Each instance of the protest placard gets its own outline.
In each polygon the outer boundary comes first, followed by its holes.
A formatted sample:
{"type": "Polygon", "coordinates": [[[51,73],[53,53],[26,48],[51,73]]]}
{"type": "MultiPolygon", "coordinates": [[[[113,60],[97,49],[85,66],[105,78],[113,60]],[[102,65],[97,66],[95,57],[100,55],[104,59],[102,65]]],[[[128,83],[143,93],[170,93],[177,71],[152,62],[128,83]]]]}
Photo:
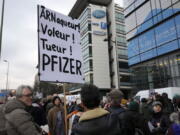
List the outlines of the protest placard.
{"type": "Polygon", "coordinates": [[[70,17],[63,15],[52,10],[46,8],[46,7],[38,5],[38,31],[39,61],[39,65],[40,81],[61,82],[82,83],[84,82],[83,78],[82,63],[82,56],[80,42],[80,27],[79,20],[73,19],[70,17]]]}

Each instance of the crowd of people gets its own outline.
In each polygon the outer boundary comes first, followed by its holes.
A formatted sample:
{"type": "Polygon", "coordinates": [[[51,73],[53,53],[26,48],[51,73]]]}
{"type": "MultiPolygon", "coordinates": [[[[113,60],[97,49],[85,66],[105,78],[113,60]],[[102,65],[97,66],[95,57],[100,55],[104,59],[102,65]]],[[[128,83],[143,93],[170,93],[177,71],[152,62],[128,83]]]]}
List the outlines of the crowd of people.
{"type": "Polygon", "coordinates": [[[128,100],[123,98],[123,94],[120,90],[112,89],[106,96],[107,100],[102,102],[102,99],[98,87],[90,84],[86,84],[82,86],[80,94],[82,98],[77,100],[66,105],[68,109],[64,109],[64,104],[62,99],[57,95],[49,96],[43,99],[33,98],[33,91],[30,86],[22,85],[17,88],[15,98],[9,98],[9,101],[0,105],[0,135],[70,135],[180,135],[180,95],[175,95],[172,101],[169,99],[167,94],[165,92],[161,95],[157,93],[153,93],[148,99],[142,98],[141,100],[134,98],[128,100]],[[48,131],[44,131],[40,126],[48,125],[48,131]]]}

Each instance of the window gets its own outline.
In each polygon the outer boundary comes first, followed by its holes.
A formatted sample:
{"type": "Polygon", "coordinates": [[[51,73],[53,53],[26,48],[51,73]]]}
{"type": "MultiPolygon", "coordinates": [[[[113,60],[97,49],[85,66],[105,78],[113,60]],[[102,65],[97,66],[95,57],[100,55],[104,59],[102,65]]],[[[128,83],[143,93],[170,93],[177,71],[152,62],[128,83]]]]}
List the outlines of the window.
{"type": "Polygon", "coordinates": [[[89,33],[87,34],[82,38],[81,39],[81,45],[84,46],[87,44],[88,44],[89,38],[89,33]]]}
{"type": "Polygon", "coordinates": [[[176,24],[177,33],[179,38],[180,38],[180,15],[176,16],[175,20],[176,24]]]}
{"type": "Polygon", "coordinates": [[[144,52],[155,47],[155,43],[154,30],[150,30],[152,31],[149,31],[145,33],[139,37],[139,44],[140,52],[144,52]]]}
{"type": "Polygon", "coordinates": [[[176,39],[176,34],[175,25],[173,19],[170,20],[162,24],[155,29],[156,33],[156,38],[157,44],[158,46],[166,42],[170,41],[174,39],[176,39]]]}
{"type": "Polygon", "coordinates": [[[140,62],[140,56],[139,55],[134,57],[133,57],[128,60],[128,64],[131,65],[135,64],[140,62]]]}
{"type": "Polygon", "coordinates": [[[162,21],[162,17],[163,18],[161,13],[153,17],[154,24],[158,23],[158,22],[162,21]]]}
{"type": "Polygon", "coordinates": [[[152,12],[153,16],[154,16],[161,12],[161,9],[159,0],[151,0],[152,10],[152,12]]]}
{"type": "Polygon", "coordinates": [[[86,83],[94,84],[93,83],[93,74],[91,73],[87,75],[86,74],[85,79],[86,83]]]}
{"type": "Polygon", "coordinates": [[[93,84],[93,74],[90,74],[90,83],[93,84]]]}
{"type": "Polygon", "coordinates": [[[118,36],[116,37],[117,45],[126,45],[126,38],[121,36],[118,36]]]}
{"type": "Polygon", "coordinates": [[[116,30],[119,34],[120,33],[124,34],[125,32],[125,26],[120,24],[116,24],[116,30]]]}
{"type": "Polygon", "coordinates": [[[127,34],[126,35],[127,40],[133,37],[137,34],[137,28],[135,28],[135,29],[131,31],[127,34]]]}
{"type": "Polygon", "coordinates": [[[89,61],[84,62],[84,67],[83,68],[85,73],[89,71],[92,71],[93,69],[93,64],[92,60],[87,60],[89,61]]]}
{"type": "Polygon", "coordinates": [[[92,57],[92,46],[89,46],[82,51],[83,55],[83,58],[84,60],[89,57],[92,57]]]}
{"type": "Polygon", "coordinates": [[[119,62],[119,68],[129,69],[128,68],[128,63],[126,62],[119,62]]]}
{"type": "Polygon", "coordinates": [[[164,11],[163,12],[163,19],[164,19],[172,15],[173,15],[173,10],[171,6],[170,8],[169,8],[164,11]]]}
{"type": "Polygon", "coordinates": [[[150,1],[146,3],[143,5],[143,6],[138,9],[137,8],[136,15],[138,19],[137,20],[137,25],[139,25],[143,23],[152,17],[151,9],[150,5],[150,1]]]}
{"type": "Polygon", "coordinates": [[[133,13],[126,18],[125,21],[126,27],[126,31],[127,33],[136,27],[136,21],[135,12],[133,13]]]}
{"type": "Polygon", "coordinates": [[[168,8],[171,4],[171,0],[160,0],[162,9],[164,9],[168,8]]]}
{"type": "Polygon", "coordinates": [[[124,6],[125,8],[132,4],[135,0],[124,0],[124,6]]]}
{"type": "Polygon", "coordinates": [[[93,43],[92,42],[92,34],[90,33],[88,33],[89,44],[93,43]]]}
{"type": "Polygon", "coordinates": [[[151,50],[147,52],[141,54],[141,61],[143,61],[154,57],[158,55],[157,54],[156,49],[152,49],[154,50],[151,50]]]}
{"type": "Polygon", "coordinates": [[[121,55],[127,56],[127,49],[122,49],[118,48],[117,51],[118,56],[121,55]]]}
{"type": "Polygon", "coordinates": [[[127,76],[121,75],[120,82],[130,82],[130,76],[127,76]]]}
{"type": "Polygon", "coordinates": [[[138,38],[136,38],[128,42],[128,58],[132,57],[138,54],[139,54],[139,47],[138,42],[138,38]]]}
{"type": "Polygon", "coordinates": [[[150,19],[150,20],[142,24],[138,27],[138,33],[142,32],[147,29],[153,25],[152,19],[150,19]]]}
{"type": "Polygon", "coordinates": [[[179,2],[174,5],[173,6],[174,13],[179,12],[180,10],[180,2],[179,2]]]}
{"type": "Polygon", "coordinates": [[[81,37],[85,35],[88,31],[91,31],[91,26],[90,22],[88,22],[83,26],[81,26],[80,33],[81,33],[81,37]]]}
{"type": "Polygon", "coordinates": [[[137,7],[141,5],[142,3],[146,1],[147,0],[136,0],[135,3],[135,7],[137,7]]]}
{"type": "Polygon", "coordinates": [[[164,45],[157,48],[158,54],[159,55],[169,52],[173,51],[174,50],[178,49],[178,41],[176,40],[174,41],[164,45]]]}
{"type": "Polygon", "coordinates": [[[117,21],[125,22],[124,21],[124,15],[122,13],[116,12],[115,11],[115,16],[117,21]]]}
{"type": "Polygon", "coordinates": [[[82,22],[88,18],[91,18],[91,10],[88,8],[86,8],[80,16],[79,18],[80,22],[82,22]]]}
{"type": "Polygon", "coordinates": [[[135,9],[135,5],[133,3],[132,5],[125,9],[124,14],[126,15],[133,11],[135,9]]]}
{"type": "MultiPolygon", "coordinates": [[[[88,24],[86,23],[89,23],[89,19],[91,18],[91,12],[89,8],[87,8],[87,10],[86,8],[78,19],[80,20],[80,24],[81,28],[85,27],[83,26],[88,24]]],[[[88,26],[86,26],[86,27],[87,27],[88,26]]]]}

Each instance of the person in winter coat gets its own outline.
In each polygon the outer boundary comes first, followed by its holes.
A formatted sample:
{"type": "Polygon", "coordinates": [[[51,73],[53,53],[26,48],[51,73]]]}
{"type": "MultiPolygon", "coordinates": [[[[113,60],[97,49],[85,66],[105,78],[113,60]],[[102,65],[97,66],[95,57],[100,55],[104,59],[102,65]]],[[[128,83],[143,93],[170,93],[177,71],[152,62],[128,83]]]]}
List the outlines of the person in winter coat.
{"type": "Polygon", "coordinates": [[[34,120],[34,122],[36,122],[39,126],[46,125],[47,124],[46,120],[47,122],[46,117],[46,115],[44,110],[40,103],[40,99],[36,98],[35,98],[33,102],[31,107],[29,108],[29,112],[32,116],[34,120]]]}
{"type": "Polygon", "coordinates": [[[128,106],[128,110],[126,112],[126,117],[128,117],[130,119],[129,124],[130,127],[131,125],[134,133],[131,133],[134,135],[136,131],[137,133],[138,131],[142,133],[144,135],[150,135],[150,132],[148,127],[148,123],[146,119],[145,120],[144,116],[139,113],[139,104],[137,102],[134,101],[130,102],[128,106]]]}
{"type": "Polygon", "coordinates": [[[175,112],[170,115],[170,119],[172,123],[169,129],[168,130],[166,135],[180,135],[180,113],[179,112],[175,112]]]}
{"type": "Polygon", "coordinates": [[[162,95],[164,102],[163,100],[164,103],[163,108],[163,112],[169,115],[174,111],[174,107],[172,101],[168,98],[168,94],[166,93],[162,93],[162,95]]]}
{"type": "Polygon", "coordinates": [[[106,108],[106,110],[110,112],[113,115],[117,115],[119,124],[120,124],[120,130],[119,134],[126,135],[130,135],[134,133],[133,126],[131,126],[130,119],[130,118],[126,116],[126,110],[121,106],[121,102],[123,98],[123,94],[120,90],[116,89],[112,89],[107,95],[108,101],[109,99],[109,104],[106,108]]]}
{"type": "Polygon", "coordinates": [[[158,101],[154,101],[152,105],[153,109],[152,115],[150,121],[148,122],[149,128],[151,132],[152,135],[164,135],[166,132],[170,124],[169,118],[167,114],[166,116],[165,112],[164,114],[163,111],[162,103],[158,101]]]}
{"type": "Polygon", "coordinates": [[[174,111],[179,111],[180,113],[180,95],[176,95],[173,97],[174,111]]]}
{"type": "Polygon", "coordinates": [[[10,135],[41,135],[41,130],[38,125],[34,123],[31,115],[26,110],[26,108],[32,104],[32,88],[28,86],[24,85],[22,85],[18,87],[16,91],[16,99],[11,100],[8,102],[6,104],[4,108],[4,112],[6,120],[6,126],[7,134],[10,135]]]}
{"type": "Polygon", "coordinates": [[[81,89],[81,99],[83,107],[84,107],[85,111],[80,117],[75,117],[74,122],[72,129],[73,133],[76,135],[119,135],[119,126],[118,122],[117,117],[116,115],[112,115],[107,111],[101,108],[99,108],[100,102],[100,95],[99,90],[96,86],[89,84],[90,85],[85,84],[81,89]]]}
{"type": "Polygon", "coordinates": [[[0,135],[7,135],[6,132],[6,130],[5,126],[6,120],[3,112],[5,104],[0,104],[0,135]]]}
{"type": "Polygon", "coordinates": [[[150,111],[149,108],[148,104],[147,103],[147,99],[146,98],[142,98],[141,100],[140,107],[140,113],[143,115],[146,120],[148,120],[150,111]]]}
{"type": "Polygon", "coordinates": [[[63,108],[61,104],[62,103],[60,98],[57,96],[55,96],[52,101],[52,102],[54,105],[54,107],[49,110],[47,120],[48,118],[48,123],[50,134],[51,135],[65,135],[65,123],[64,112],[63,108]]]}

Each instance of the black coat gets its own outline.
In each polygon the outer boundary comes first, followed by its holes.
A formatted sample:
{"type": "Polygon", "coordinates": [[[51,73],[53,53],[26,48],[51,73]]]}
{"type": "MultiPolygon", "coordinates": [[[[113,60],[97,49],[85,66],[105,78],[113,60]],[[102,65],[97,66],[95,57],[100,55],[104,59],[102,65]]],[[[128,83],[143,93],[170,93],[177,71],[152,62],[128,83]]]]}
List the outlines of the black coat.
{"type": "Polygon", "coordinates": [[[165,134],[167,130],[170,125],[170,121],[168,115],[167,115],[162,112],[156,113],[154,111],[150,120],[151,124],[155,127],[152,132],[152,135],[164,135],[165,134]],[[160,123],[160,127],[157,126],[157,123],[160,123]]]}
{"type": "Polygon", "coordinates": [[[91,110],[84,113],[79,120],[80,121],[76,124],[74,124],[72,130],[75,135],[119,135],[119,129],[118,120],[116,115],[112,115],[107,111],[103,109],[99,108],[97,108],[92,110],[91,110]]]}
{"type": "Polygon", "coordinates": [[[125,110],[120,106],[113,106],[108,109],[111,113],[116,114],[118,115],[118,119],[120,124],[119,123],[120,127],[120,135],[134,135],[135,133],[135,128],[137,128],[141,130],[144,134],[145,135],[149,135],[150,133],[147,122],[143,116],[139,113],[135,111],[125,110]]]}
{"type": "Polygon", "coordinates": [[[144,117],[143,115],[142,115],[138,112],[130,110],[128,110],[127,112],[126,110],[125,118],[126,116],[129,120],[129,126],[133,127],[132,128],[132,131],[135,132],[135,128],[140,129],[144,134],[145,135],[150,135],[150,132],[148,126],[148,122],[144,117]]]}
{"type": "Polygon", "coordinates": [[[111,107],[107,109],[111,114],[116,115],[117,115],[118,119],[119,127],[120,129],[119,134],[122,135],[133,135],[134,133],[133,127],[132,123],[130,123],[131,118],[129,118],[126,114],[126,110],[119,105],[117,106],[111,106],[111,107]]]}

